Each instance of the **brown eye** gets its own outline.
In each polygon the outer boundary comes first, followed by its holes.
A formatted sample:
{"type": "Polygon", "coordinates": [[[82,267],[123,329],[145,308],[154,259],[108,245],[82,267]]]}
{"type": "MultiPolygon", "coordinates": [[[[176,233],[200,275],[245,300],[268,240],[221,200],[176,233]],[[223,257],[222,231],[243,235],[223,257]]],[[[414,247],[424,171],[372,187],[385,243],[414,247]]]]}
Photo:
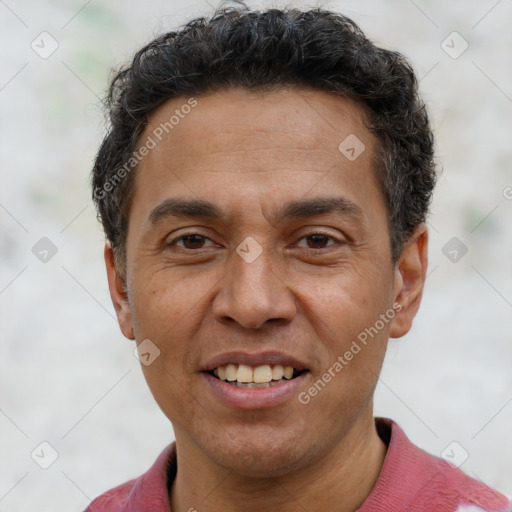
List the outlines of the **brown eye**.
{"type": "Polygon", "coordinates": [[[213,244],[209,238],[199,234],[195,233],[190,234],[181,236],[173,240],[169,244],[169,246],[177,246],[186,249],[190,250],[201,249],[206,247],[206,242],[209,241],[213,244]]]}
{"type": "Polygon", "coordinates": [[[196,249],[201,248],[204,243],[205,239],[206,238],[200,235],[189,235],[182,238],[185,247],[189,249],[196,249]]]}
{"type": "Polygon", "coordinates": [[[335,243],[339,241],[335,238],[326,234],[320,233],[313,233],[304,237],[300,240],[306,242],[306,246],[302,245],[302,247],[309,249],[321,249],[329,247],[336,244],[335,243]],[[329,243],[329,241],[334,241],[334,243],[329,243]]]}
{"type": "Polygon", "coordinates": [[[322,234],[314,234],[307,237],[306,237],[311,243],[311,248],[321,248],[326,247],[326,243],[327,244],[330,237],[327,236],[322,234]]]}

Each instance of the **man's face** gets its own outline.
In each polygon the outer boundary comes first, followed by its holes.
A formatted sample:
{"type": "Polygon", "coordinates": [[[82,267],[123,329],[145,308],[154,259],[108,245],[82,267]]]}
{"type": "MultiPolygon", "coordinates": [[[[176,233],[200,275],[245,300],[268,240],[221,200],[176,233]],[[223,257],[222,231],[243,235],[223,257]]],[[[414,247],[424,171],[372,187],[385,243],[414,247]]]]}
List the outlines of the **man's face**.
{"type": "MultiPolygon", "coordinates": [[[[372,397],[390,335],[402,335],[404,322],[389,315],[403,287],[403,277],[392,263],[387,209],[372,168],[376,141],[364,125],[362,110],[349,100],[316,90],[283,90],[265,95],[232,89],[196,98],[197,104],[146,156],[137,169],[127,240],[127,298],[116,307],[124,335],[150,341],[160,349],[160,355],[142,370],[158,404],[172,422],[178,444],[224,467],[248,474],[272,476],[311,464],[332,451],[362,419],[372,418],[372,397]],[[247,388],[217,378],[212,370],[228,364],[248,366],[265,380],[268,370],[280,373],[278,365],[295,367],[297,377],[262,387],[247,388]],[[380,327],[357,352],[353,343],[363,331],[380,327]],[[176,208],[188,201],[208,201],[210,208],[176,208]],[[329,382],[316,393],[308,391],[323,376],[329,382]],[[340,355],[345,362],[338,372],[332,367],[340,355]],[[388,311],[387,322],[377,322],[388,311]]],[[[184,98],[166,102],[153,114],[140,144],[188,101],[184,98]]]]}

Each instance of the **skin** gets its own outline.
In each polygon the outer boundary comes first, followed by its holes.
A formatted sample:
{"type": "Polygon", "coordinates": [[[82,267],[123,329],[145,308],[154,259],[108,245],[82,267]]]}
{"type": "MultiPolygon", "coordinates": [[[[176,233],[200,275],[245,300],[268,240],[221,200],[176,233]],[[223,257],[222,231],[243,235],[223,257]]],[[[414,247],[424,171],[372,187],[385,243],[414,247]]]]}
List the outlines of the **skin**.
{"type": "MultiPolygon", "coordinates": [[[[162,352],[152,364],[141,368],[158,404],[173,424],[177,446],[177,476],[170,492],[172,512],[184,512],[193,507],[200,511],[356,511],[376,483],[387,449],[375,430],[373,415],[373,395],[389,339],[406,335],[420,304],[427,268],[427,229],[421,224],[408,242],[396,266],[392,263],[387,208],[372,167],[376,140],[366,127],[363,111],[352,101],[323,91],[291,88],[265,94],[232,89],[197,97],[198,105],[139,163],[130,211],[126,253],[126,277],[117,272],[110,244],[104,248],[111,295],[123,335],[140,343],[149,338],[162,352]],[[309,371],[299,391],[306,391],[350,346],[353,340],[398,302],[403,308],[306,406],[294,398],[276,407],[246,410],[226,406],[210,392],[199,369],[212,356],[236,349],[252,353],[265,350],[281,350],[307,363],[309,371]],[[150,212],[166,198],[209,199],[227,214],[227,219],[165,218],[153,225],[148,219],[150,212]],[[332,213],[275,221],[274,211],[287,202],[320,197],[343,197],[358,206],[361,215],[332,213]],[[338,145],[350,134],[356,134],[367,149],[352,162],[338,151],[338,145]],[[260,257],[248,264],[235,250],[246,237],[252,237],[263,247],[260,257]],[[192,240],[179,238],[193,233],[206,237],[192,240]],[[328,237],[310,237],[320,231],[328,237]]],[[[141,141],[185,103],[188,97],[168,101],[153,113],[141,141]]]]}

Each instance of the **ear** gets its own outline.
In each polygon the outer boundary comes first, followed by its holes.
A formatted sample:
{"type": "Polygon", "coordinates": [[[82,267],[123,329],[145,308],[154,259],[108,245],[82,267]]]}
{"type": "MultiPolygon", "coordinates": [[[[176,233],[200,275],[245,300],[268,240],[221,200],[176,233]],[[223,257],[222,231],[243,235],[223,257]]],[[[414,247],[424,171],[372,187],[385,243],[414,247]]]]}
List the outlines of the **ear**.
{"type": "Polygon", "coordinates": [[[116,268],[113,250],[110,242],[108,240],[104,249],[104,254],[110,294],[115,310],[120,328],[124,336],[129,339],[135,339],[133,327],[130,307],[127,294],[125,290],[125,280],[119,273],[116,268]]]}
{"type": "Polygon", "coordinates": [[[428,261],[428,231],[425,224],[420,224],[404,247],[395,269],[395,304],[401,304],[401,309],[396,308],[397,313],[391,324],[390,331],[390,337],[394,338],[398,338],[405,335],[410,329],[414,318],[419,308],[423,292],[426,276],[428,261]]]}

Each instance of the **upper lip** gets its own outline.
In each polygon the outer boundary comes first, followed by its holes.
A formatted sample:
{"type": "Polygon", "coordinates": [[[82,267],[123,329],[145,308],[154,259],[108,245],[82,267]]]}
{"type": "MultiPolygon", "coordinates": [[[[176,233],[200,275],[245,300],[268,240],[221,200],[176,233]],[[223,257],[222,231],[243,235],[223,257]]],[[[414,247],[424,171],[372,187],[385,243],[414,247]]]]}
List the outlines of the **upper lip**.
{"type": "Polygon", "coordinates": [[[255,367],[265,365],[275,365],[290,366],[300,371],[307,369],[307,365],[293,356],[277,351],[269,351],[254,353],[239,351],[233,351],[220,354],[213,357],[201,366],[201,371],[211,371],[220,366],[224,366],[230,363],[239,364],[243,364],[255,367]]]}

